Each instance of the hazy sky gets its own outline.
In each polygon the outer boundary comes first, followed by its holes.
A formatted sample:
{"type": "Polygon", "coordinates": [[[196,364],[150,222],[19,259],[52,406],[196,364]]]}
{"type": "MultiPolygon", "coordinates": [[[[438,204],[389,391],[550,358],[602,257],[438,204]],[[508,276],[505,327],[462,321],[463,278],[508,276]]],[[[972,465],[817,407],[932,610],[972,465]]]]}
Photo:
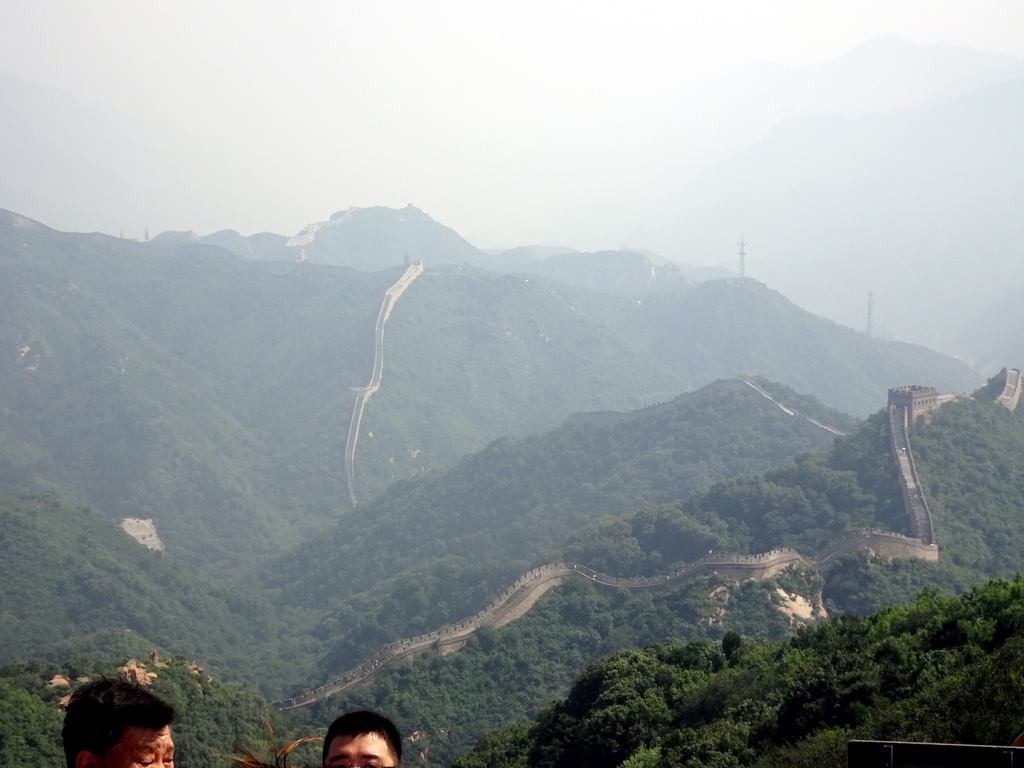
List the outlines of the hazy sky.
{"type": "MultiPolygon", "coordinates": [[[[530,2],[281,0],[145,0],[0,0],[0,71],[67,91],[83,103],[129,110],[143,122],[155,121],[173,136],[181,178],[169,182],[161,208],[119,225],[127,228],[262,231],[290,234],[349,206],[414,204],[481,246],[510,245],[575,235],[555,230],[548,219],[560,209],[579,208],[608,194],[606,180],[626,168],[640,180],[654,162],[640,147],[627,150],[601,128],[640,104],[665,98],[700,79],[718,77],[752,60],[796,66],[834,59],[872,37],[895,35],[920,44],[946,42],[1024,57],[1024,2],[1020,0],[759,0],[530,2]]],[[[47,221],[48,211],[18,211],[56,227],[116,232],[116,221],[47,221]]]]}

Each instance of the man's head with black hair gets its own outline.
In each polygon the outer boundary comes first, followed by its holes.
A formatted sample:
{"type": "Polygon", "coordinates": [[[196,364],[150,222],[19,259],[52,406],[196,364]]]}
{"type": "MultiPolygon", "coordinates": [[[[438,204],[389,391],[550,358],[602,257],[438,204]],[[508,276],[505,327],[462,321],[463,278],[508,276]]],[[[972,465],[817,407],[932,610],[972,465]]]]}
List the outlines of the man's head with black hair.
{"type": "Polygon", "coordinates": [[[170,734],[170,725],[176,715],[173,708],[140,686],[123,679],[101,679],[83,685],[72,694],[68,703],[62,733],[67,768],[121,768],[137,762],[148,762],[151,768],[173,765],[173,744],[170,734]]]}
{"type": "Polygon", "coordinates": [[[401,765],[402,749],[401,737],[398,730],[391,720],[375,712],[369,711],[357,711],[340,716],[330,726],[324,740],[322,763],[325,768],[352,763],[378,763],[383,766],[396,767],[401,765]]]}

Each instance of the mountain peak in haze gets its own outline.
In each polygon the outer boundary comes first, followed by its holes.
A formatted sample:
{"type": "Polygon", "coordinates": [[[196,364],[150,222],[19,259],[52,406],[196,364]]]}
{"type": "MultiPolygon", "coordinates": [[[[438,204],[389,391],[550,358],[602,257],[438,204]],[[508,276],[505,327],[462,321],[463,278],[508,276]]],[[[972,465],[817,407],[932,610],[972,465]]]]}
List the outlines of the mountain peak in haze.
{"type": "Polygon", "coordinates": [[[833,108],[825,107],[822,111],[833,111],[848,115],[913,107],[943,99],[1024,75],[1024,60],[1007,55],[944,43],[920,45],[895,36],[884,36],[867,41],[840,57],[813,68],[800,67],[806,87],[816,85],[833,94],[833,108]]]}
{"type": "Polygon", "coordinates": [[[454,230],[436,221],[417,207],[410,204],[401,209],[382,207],[355,207],[336,212],[325,222],[311,223],[287,243],[296,252],[299,260],[347,266],[366,271],[372,271],[412,261],[422,261],[434,263],[480,263],[486,260],[485,254],[463,238],[454,230]]]}
{"type": "Polygon", "coordinates": [[[770,125],[787,118],[821,112],[829,112],[851,117],[876,112],[920,106],[1024,75],[1024,60],[1008,55],[942,43],[923,46],[893,35],[870,39],[837,58],[814,65],[786,66],[758,62],[745,65],[723,78],[703,84],[683,94],[683,101],[689,104],[709,100],[728,110],[744,109],[759,125],[770,125]]]}
{"type": "Polygon", "coordinates": [[[593,242],[630,242],[661,252],[673,259],[720,263],[724,257],[732,263],[732,241],[743,225],[738,222],[719,232],[715,246],[694,251],[673,234],[682,216],[690,217],[691,211],[680,207],[670,191],[691,184],[698,174],[733,154],[755,144],[786,121],[826,113],[847,118],[924,107],[1024,76],[1024,59],[945,43],[923,46],[894,36],[871,39],[835,59],[812,65],[790,66],[761,62],[747,64],[726,75],[669,93],[662,99],[638,102],[633,109],[610,115],[601,129],[625,147],[635,140],[637,125],[645,125],[643,152],[630,153],[622,174],[653,160],[661,170],[654,172],[641,192],[621,185],[599,209],[593,204],[562,213],[547,237],[566,241],[568,231],[587,232],[593,242]]]}
{"type": "Polygon", "coordinates": [[[713,166],[658,209],[662,219],[652,223],[647,240],[668,229],[662,220],[678,211],[687,211],[687,219],[675,225],[679,251],[711,252],[729,231],[756,232],[747,265],[753,273],[803,307],[854,327],[862,326],[870,291],[876,328],[887,327],[897,336],[970,358],[974,356],[957,341],[961,319],[981,311],[1024,277],[1016,260],[1006,257],[1023,232],[1019,212],[1024,193],[1018,171],[1024,158],[1019,138],[1024,127],[1024,79],[1015,79],[913,109],[893,110],[854,118],[819,114],[788,120],[754,145],[713,166]]]}

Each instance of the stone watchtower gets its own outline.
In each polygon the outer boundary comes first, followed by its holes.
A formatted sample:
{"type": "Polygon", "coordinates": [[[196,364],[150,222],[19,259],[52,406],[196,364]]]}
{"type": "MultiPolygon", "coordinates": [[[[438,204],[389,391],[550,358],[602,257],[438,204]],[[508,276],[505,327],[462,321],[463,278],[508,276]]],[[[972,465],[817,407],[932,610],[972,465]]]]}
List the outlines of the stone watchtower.
{"type": "Polygon", "coordinates": [[[907,425],[913,423],[916,417],[941,405],[944,400],[936,388],[917,385],[908,385],[888,389],[888,405],[905,409],[907,425]]]}

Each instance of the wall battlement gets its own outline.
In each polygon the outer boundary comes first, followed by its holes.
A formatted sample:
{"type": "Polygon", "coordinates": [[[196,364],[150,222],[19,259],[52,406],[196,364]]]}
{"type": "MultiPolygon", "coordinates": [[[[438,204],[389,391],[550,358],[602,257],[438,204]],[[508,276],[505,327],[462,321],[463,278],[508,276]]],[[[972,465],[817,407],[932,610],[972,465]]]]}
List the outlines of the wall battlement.
{"type": "Polygon", "coordinates": [[[913,423],[917,416],[940,406],[944,400],[936,388],[917,385],[908,385],[888,389],[888,406],[906,409],[908,425],[913,423]]]}

